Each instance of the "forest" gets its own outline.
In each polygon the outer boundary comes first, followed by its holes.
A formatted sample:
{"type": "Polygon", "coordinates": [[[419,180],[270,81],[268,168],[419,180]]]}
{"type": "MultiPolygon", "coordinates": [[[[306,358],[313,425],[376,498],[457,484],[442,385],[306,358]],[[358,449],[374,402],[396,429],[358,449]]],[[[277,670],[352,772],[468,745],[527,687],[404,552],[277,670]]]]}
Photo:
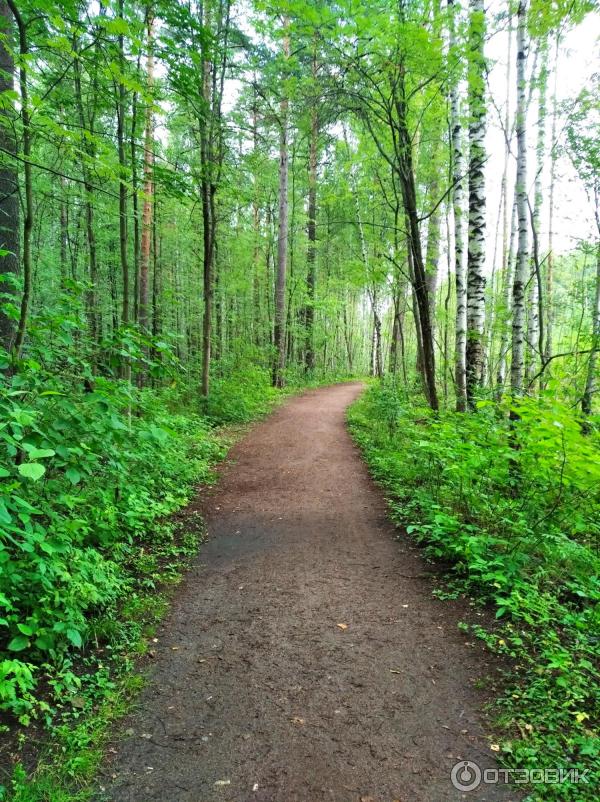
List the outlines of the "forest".
{"type": "Polygon", "coordinates": [[[489,703],[492,758],[510,769],[567,768],[590,774],[581,784],[527,785],[528,800],[594,802],[600,780],[599,702],[600,614],[600,17],[597,0],[94,0],[0,0],[0,800],[60,802],[92,799],[111,732],[139,692],[138,660],[149,651],[172,594],[206,538],[201,516],[184,512],[199,488],[216,481],[215,467],[250,425],[306,390],[359,380],[366,388],[347,410],[347,428],[384,496],[393,523],[444,576],[433,595],[444,606],[465,598],[484,612],[481,625],[461,621],[460,630],[503,666],[489,703]]]}

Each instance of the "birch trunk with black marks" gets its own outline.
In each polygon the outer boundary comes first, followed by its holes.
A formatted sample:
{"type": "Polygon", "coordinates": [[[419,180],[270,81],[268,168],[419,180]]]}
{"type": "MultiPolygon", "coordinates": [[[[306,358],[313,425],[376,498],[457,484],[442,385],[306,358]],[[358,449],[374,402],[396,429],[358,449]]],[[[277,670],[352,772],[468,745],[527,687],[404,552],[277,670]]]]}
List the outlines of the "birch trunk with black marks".
{"type": "Polygon", "coordinates": [[[484,357],[485,292],[485,221],[486,207],[484,166],[486,157],[485,146],[486,115],[485,100],[485,61],[484,57],[485,13],[483,0],[471,0],[469,36],[468,94],[469,104],[469,177],[468,181],[469,203],[468,233],[467,289],[466,385],[468,406],[474,407],[481,380],[484,357]]]}
{"type": "Polygon", "coordinates": [[[517,93],[516,122],[517,158],[516,193],[518,235],[517,253],[513,285],[512,308],[512,341],[511,390],[514,396],[523,393],[526,322],[526,290],[529,273],[527,170],[526,111],[526,79],[527,33],[526,27],[527,9],[525,0],[520,0],[517,15],[517,93]]]}

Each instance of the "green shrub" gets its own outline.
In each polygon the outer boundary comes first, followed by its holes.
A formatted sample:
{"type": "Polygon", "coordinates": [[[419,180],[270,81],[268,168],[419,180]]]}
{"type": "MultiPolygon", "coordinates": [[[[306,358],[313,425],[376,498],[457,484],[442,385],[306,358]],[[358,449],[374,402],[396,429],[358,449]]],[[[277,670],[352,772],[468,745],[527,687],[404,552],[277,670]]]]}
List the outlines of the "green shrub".
{"type": "MultiPolygon", "coordinates": [[[[586,436],[571,410],[555,401],[525,399],[517,405],[518,420],[511,424],[506,409],[485,401],[476,414],[441,413],[437,418],[425,409],[402,407],[391,384],[373,387],[349,412],[350,427],[374,474],[388,492],[393,515],[424,548],[428,557],[452,563],[452,585],[495,607],[499,627],[492,632],[476,631],[491,647],[515,660],[504,695],[497,702],[498,721],[503,730],[502,756],[507,765],[522,768],[590,768],[597,777],[600,770],[600,752],[596,729],[600,716],[598,661],[600,657],[600,540],[600,442],[597,434],[586,436]]],[[[594,801],[593,785],[547,786],[534,799],[594,801]]]]}

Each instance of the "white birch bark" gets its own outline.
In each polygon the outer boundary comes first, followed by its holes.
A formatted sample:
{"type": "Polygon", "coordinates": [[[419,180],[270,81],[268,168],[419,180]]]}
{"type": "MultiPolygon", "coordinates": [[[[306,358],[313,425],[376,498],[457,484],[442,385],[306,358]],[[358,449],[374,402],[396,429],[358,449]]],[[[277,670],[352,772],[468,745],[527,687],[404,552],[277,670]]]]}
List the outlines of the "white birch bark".
{"type": "Polygon", "coordinates": [[[526,21],[527,13],[526,0],[520,0],[517,17],[517,98],[516,121],[517,158],[516,193],[517,205],[518,241],[513,290],[511,389],[514,395],[522,394],[523,389],[526,312],[526,288],[529,272],[528,221],[527,198],[527,154],[526,131],[526,79],[525,72],[527,52],[527,40],[526,21]]]}
{"type": "Polygon", "coordinates": [[[468,405],[473,406],[481,380],[484,357],[485,291],[485,222],[486,206],[484,166],[486,157],[485,144],[486,121],[484,40],[485,36],[485,13],[483,0],[471,0],[470,9],[468,87],[469,111],[469,206],[468,231],[466,375],[468,405]]]}

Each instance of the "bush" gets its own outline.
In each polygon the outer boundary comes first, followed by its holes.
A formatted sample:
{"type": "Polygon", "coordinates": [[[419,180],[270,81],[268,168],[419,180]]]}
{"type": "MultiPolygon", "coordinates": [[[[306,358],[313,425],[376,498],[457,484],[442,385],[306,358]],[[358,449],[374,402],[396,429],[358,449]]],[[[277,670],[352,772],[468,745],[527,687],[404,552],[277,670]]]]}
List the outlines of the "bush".
{"type": "Polygon", "coordinates": [[[0,522],[0,706],[26,720],[34,707],[32,694],[41,671],[51,674],[68,652],[85,646],[90,614],[99,615],[113,609],[130,588],[130,560],[153,536],[153,524],[186,502],[191,484],[208,478],[211,465],[223,451],[207,420],[194,413],[169,411],[168,393],[133,389],[125,382],[96,376],[93,391],[49,372],[30,370],[5,379],[0,388],[0,447],[1,451],[0,522]]]}
{"type": "MultiPolygon", "coordinates": [[[[525,399],[517,407],[519,419],[511,424],[506,410],[484,401],[476,415],[445,412],[434,418],[426,409],[402,407],[391,385],[373,387],[349,412],[350,427],[375,476],[389,492],[393,515],[423,547],[428,557],[452,563],[453,584],[493,607],[500,626],[493,632],[477,631],[490,647],[515,659],[505,692],[498,702],[498,721],[503,730],[502,756],[507,765],[520,768],[559,767],[600,770],[600,746],[594,730],[600,714],[597,671],[600,646],[599,526],[600,522],[600,443],[597,435],[586,436],[572,411],[556,402],[525,399]]],[[[547,785],[535,799],[593,801],[592,785],[547,785]]]]}

